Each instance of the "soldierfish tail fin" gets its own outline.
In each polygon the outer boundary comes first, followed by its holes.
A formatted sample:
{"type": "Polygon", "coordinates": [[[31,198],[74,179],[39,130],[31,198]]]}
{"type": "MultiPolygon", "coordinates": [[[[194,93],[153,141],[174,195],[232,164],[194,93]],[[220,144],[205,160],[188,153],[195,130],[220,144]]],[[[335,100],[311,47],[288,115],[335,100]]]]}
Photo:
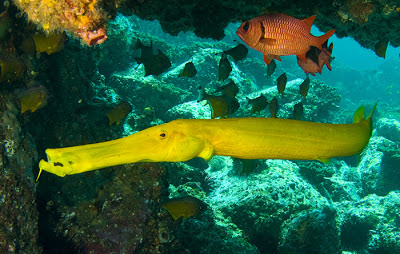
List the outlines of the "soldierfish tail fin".
{"type": "Polygon", "coordinates": [[[328,40],[326,41],[322,44],[322,48],[324,49],[328,49],[327,43],[328,45],[328,40]]]}
{"type": "Polygon", "coordinates": [[[332,55],[333,49],[333,44],[332,42],[329,46],[328,50],[327,48],[328,52],[330,52],[332,55]]]}
{"type": "Polygon", "coordinates": [[[320,43],[319,43],[320,45],[316,46],[321,50],[322,50],[322,46],[324,43],[325,42],[335,33],[335,29],[333,29],[329,31],[323,35],[318,37],[320,43]]]}
{"type": "Polygon", "coordinates": [[[333,43],[331,43],[328,49],[325,50],[327,55],[329,56],[325,62],[324,62],[328,69],[331,71],[332,68],[330,64],[332,58],[331,56],[333,49],[333,43]]]}

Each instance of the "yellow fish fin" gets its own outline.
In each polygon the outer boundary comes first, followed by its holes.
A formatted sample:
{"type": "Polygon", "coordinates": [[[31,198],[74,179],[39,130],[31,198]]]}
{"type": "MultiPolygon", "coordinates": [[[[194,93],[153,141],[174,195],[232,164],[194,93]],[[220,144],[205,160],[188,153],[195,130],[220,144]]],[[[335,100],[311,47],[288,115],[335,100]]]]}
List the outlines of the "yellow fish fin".
{"type": "Polygon", "coordinates": [[[370,114],[367,119],[370,119],[372,116],[377,106],[378,102],[376,102],[370,114]]]}
{"type": "Polygon", "coordinates": [[[37,183],[38,181],[38,180],[43,170],[43,169],[40,168],[40,170],[36,180],[37,183]]]}
{"type": "Polygon", "coordinates": [[[211,159],[214,154],[214,148],[209,142],[205,142],[203,150],[199,153],[198,157],[200,157],[207,161],[211,159]]]}
{"type": "Polygon", "coordinates": [[[21,114],[27,111],[28,110],[29,110],[28,106],[27,106],[23,103],[21,103],[21,111],[20,112],[21,114]]]}
{"type": "Polygon", "coordinates": [[[328,158],[318,158],[317,160],[323,163],[325,163],[325,164],[330,162],[330,159],[328,158]]]}
{"type": "Polygon", "coordinates": [[[361,105],[356,111],[353,118],[353,123],[358,123],[365,119],[364,116],[364,105],[361,105]]]}

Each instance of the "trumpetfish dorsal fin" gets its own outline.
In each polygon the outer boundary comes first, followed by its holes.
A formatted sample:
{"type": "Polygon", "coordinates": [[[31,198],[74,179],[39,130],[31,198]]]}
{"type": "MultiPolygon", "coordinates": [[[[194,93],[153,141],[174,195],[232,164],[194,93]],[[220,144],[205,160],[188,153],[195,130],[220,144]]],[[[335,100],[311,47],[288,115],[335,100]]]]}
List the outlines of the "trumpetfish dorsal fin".
{"type": "Polygon", "coordinates": [[[365,111],[364,105],[361,105],[356,111],[354,114],[353,121],[353,123],[358,123],[365,119],[364,117],[365,111]]]}

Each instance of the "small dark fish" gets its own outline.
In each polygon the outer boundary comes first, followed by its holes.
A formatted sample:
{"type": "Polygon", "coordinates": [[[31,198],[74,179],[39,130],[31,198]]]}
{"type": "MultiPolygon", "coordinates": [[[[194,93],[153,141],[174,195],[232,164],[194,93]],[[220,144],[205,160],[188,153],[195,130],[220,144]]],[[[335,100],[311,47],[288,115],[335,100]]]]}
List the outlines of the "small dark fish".
{"type": "Polygon", "coordinates": [[[10,32],[13,22],[8,12],[8,7],[5,11],[0,14],[0,40],[2,40],[6,38],[10,32]]]}
{"type": "Polygon", "coordinates": [[[287,81],[287,77],[285,73],[284,73],[280,75],[277,80],[277,88],[279,93],[282,94],[283,97],[284,93],[286,86],[287,81]]]}
{"type": "Polygon", "coordinates": [[[237,46],[233,48],[226,51],[223,51],[223,53],[227,54],[232,56],[235,62],[239,61],[243,59],[247,56],[248,52],[248,48],[244,45],[242,44],[238,44],[237,46]]]}
{"type": "Polygon", "coordinates": [[[210,104],[212,111],[211,119],[218,118],[216,117],[225,118],[229,116],[229,115],[234,113],[238,110],[240,105],[237,99],[235,98],[229,97],[227,94],[223,93],[225,94],[219,96],[207,94],[204,90],[200,88],[200,92],[198,100],[198,102],[205,100],[210,104]]]}
{"type": "Polygon", "coordinates": [[[221,91],[227,95],[228,96],[232,98],[234,98],[237,94],[239,91],[239,89],[237,85],[232,81],[231,82],[227,84],[217,88],[216,91],[217,92],[221,92],[221,91]]]}
{"type": "Polygon", "coordinates": [[[150,58],[154,55],[153,52],[152,40],[149,47],[143,44],[142,43],[139,39],[137,39],[135,47],[135,49],[139,49],[141,50],[141,54],[140,58],[136,58],[136,59],[138,62],[139,63],[138,59],[146,59],[150,58]]]}
{"type": "Polygon", "coordinates": [[[49,34],[43,33],[37,33],[25,39],[22,43],[19,48],[25,53],[32,55],[41,54],[39,53],[45,52],[49,55],[56,52],[61,51],[64,47],[64,46],[68,39],[68,37],[65,32],[60,33],[53,33],[49,34]]]}
{"type": "Polygon", "coordinates": [[[381,40],[377,43],[376,43],[375,47],[375,51],[376,55],[379,55],[377,56],[385,58],[387,49],[389,42],[388,40],[383,39],[381,40]]]}
{"type": "Polygon", "coordinates": [[[187,197],[171,199],[161,204],[161,207],[168,211],[175,221],[181,218],[184,220],[193,216],[195,216],[203,212],[208,208],[207,204],[200,200],[196,198],[189,196],[187,196],[187,197]]]}
{"type": "Polygon", "coordinates": [[[242,169],[240,175],[248,175],[253,172],[254,172],[257,167],[258,161],[260,160],[254,159],[239,159],[242,163],[242,169]]]}
{"type": "Polygon", "coordinates": [[[271,100],[270,105],[270,110],[271,116],[272,118],[276,118],[277,113],[279,109],[278,101],[276,97],[276,96],[271,100]]]}
{"type": "Polygon", "coordinates": [[[302,102],[300,102],[294,105],[293,115],[292,119],[299,120],[302,116],[304,111],[302,102]]]}
{"type": "Polygon", "coordinates": [[[197,71],[192,61],[186,63],[184,68],[179,75],[179,77],[187,77],[189,78],[194,77],[197,73],[197,71]]]}
{"type": "Polygon", "coordinates": [[[24,74],[25,70],[25,66],[23,62],[21,60],[17,59],[4,59],[0,58],[0,82],[5,81],[13,81],[19,79],[24,74]]]}
{"type": "Polygon", "coordinates": [[[249,105],[250,104],[252,104],[252,108],[251,115],[252,115],[256,112],[258,112],[259,115],[261,113],[259,112],[266,108],[267,104],[268,106],[268,101],[266,97],[262,94],[258,97],[253,99],[247,97],[249,105]]]}
{"type": "Polygon", "coordinates": [[[42,85],[37,85],[39,86],[32,87],[22,91],[17,90],[15,93],[19,101],[21,106],[21,111],[19,112],[23,113],[29,110],[34,113],[36,110],[41,108],[47,105],[48,93],[48,92],[47,88],[42,85]]]}
{"type": "Polygon", "coordinates": [[[307,78],[301,83],[300,88],[300,95],[305,98],[306,98],[307,95],[309,90],[310,83],[310,79],[307,75],[307,78]]]}
{"type": "Polygon", "coordinates": [[[121,120],[125,118],[132,110],[132,106],[127,102],[125,101],[123,101],[121,102],[113,108],[107,111],[107,113],[106,113],[109,119],[109,123],[110,127],[115,121],[117,125],[119,125],[121,120]]]}
{"type": "Polygon", "coordinates": [[[168,57],[159,50],[158,49],[158,54],[153,54],[152,41],[150,46],[151,47],[143,45],[138,39],[136,46],[136,48],[140,48],[141,50],[141,55],[139,58],[135,58],[138,64],[143,64],[145,68],[145,76],[152,75],[158,75],[166,71],[171,65],[171,63],[168,57]]]}
{"type": "Polygon", "coordinates": [[[158,49],[158,54],[153,56],[150,61],[146,62],[143,62],[143,63],[145,67],[145,76],[152,75],[158,75],[166,71],[171,65],[171,63],[168,57],[159,50],[158,49]]]}
{"type": "Polygon", "coordinates": [[[267,79],[273,74],[276,68],[276,63],[274,59],[273,59],[269,65],[268,64],[267,71],[267,79]]]}
{"type": "Polygon", "coordinates": [[[230,63],[228,59],[227,60],[227,55],[224,53],[223,53],[220,60],[219,65],[219,76],[218,80],[224,80],[229,77],[229,75],[232,70],[232,68],[230,63]]]}

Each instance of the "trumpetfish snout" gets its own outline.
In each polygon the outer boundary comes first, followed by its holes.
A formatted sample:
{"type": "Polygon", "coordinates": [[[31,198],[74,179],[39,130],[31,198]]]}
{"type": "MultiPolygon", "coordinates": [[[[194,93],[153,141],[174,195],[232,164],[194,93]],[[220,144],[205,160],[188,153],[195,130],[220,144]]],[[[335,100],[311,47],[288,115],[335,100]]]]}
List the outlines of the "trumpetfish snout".
{"type": "Polygon", "coordinates": [[[47,161],[41,160],[39,164],[40,172],[38,178],[43,170],[57,175],[63,177],[66,175],[75,174],[112,166],[137,162],[171,162],[186,161],[195,157],[201,157],[207,160],[211,158],[213,153],[211,145],[207,141],[197,137],[197,135],[191,135],[191,130],[185,129],[192,125],[185,124],[181,124],[182,120],[175,120],[175,121],[146,129],[126,137],[110,141],[86,145],[72,147],[52,149],[46,149],[47,161]]]}

